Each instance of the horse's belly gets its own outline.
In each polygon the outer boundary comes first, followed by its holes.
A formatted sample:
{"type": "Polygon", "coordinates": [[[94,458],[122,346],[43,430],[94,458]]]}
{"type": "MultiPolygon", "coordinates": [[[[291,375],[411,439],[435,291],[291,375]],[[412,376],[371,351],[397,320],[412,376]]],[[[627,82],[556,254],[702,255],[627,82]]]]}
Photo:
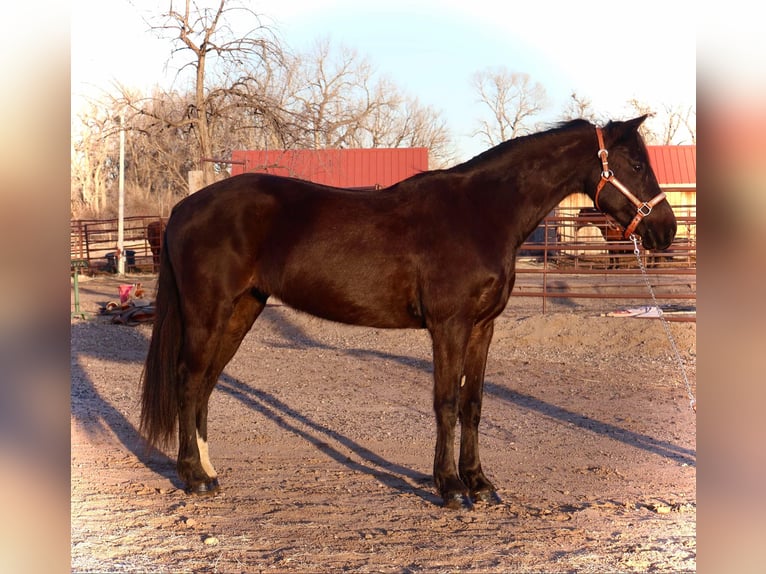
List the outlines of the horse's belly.
{"type": "Polygon", "coordinates": [[[418,328],[423,326],[420,309],[409,289],[401,285],[387,285],[383,282],[374,283],[346,283],[336,280],[331,282],[323,283],[312,281],[310,285],[287,285],[281,293],[273,293],[283,302],[294,308],[324,319],[348,324],[381,328],[418,328]]]}

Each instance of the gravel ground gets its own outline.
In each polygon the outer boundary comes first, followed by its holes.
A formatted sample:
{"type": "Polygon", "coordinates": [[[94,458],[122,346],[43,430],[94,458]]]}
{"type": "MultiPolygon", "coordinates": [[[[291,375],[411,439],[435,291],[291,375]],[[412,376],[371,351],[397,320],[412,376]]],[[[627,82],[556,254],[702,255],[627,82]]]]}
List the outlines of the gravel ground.
{"type": "MultiPolygon", "coordinates": [[[[224,373],[211,399],[210,428],[211,459],[218,469],[223,491],[213,498],[185,496],[174,473],[174,452],[147,451],[138,433],[140,374],[151,331],[149,323],[128,328],[98,314],[99,305],[118,298],[115,277],[98,277],[80,282],[81,305],[88,317],[71,319],[71,565],[74,572],[318,572],[323,571],[386,572],[679,572],[696,570],[696,419],[662,325],[657,320],[602,317],[611,307],[603,301],[552,304],[542,316],[539,301],[515,297],[497,323],[489,358],[481,435],[483,464],[504,502],[461,512],[441,508],[430,478],[435,430],[431,406],[431,360],[428,333],[359,328],[325,322],[294,311],[276,302],[271,302],[224,373]]],[[[696,323],[671,323],[693,392],[696,380],[696,323]]],[[[127,278],[152,290],[154,276],[127,278]]]]}

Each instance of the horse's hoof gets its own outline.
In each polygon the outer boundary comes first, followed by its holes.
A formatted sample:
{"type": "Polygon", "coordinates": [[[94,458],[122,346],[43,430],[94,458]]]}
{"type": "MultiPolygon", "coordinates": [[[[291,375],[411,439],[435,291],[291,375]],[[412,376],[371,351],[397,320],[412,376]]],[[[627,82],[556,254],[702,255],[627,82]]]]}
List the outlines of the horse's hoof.
{"type": "Polygon", "coordinates": [[[209,481],[192,486],[187,486],[185,490],[186,494],[192,494],[202,496],[210,496],[216,494],[220,489],[220,485],[217,477],[209,481]]]}
{"type": "Polygon", "coordinates": [[[473,504],[468,496],[460,493],[456,493],[444,498],[444,507],[453,510],[459,510],[463,509],[468,510],[473,510],[473,504]]]}
{"type": "Polygon", "coordinates": [[[474,498],[476,501],[490,505],[498,505],[502,503],[501,497],[493,490],[488,490],[475,493],[474,498]]]}

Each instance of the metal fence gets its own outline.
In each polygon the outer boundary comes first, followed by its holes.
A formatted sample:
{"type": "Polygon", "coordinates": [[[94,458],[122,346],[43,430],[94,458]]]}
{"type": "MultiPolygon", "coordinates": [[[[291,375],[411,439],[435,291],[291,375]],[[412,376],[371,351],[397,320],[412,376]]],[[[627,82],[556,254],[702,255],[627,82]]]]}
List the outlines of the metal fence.
{"type": "MultiPolygon", "coordinates": [[[[520,249],[517,265],[517,278],[513,296],[539,298],[544,313],[552,302],[573,301],[579,299],[612,299],[618,304],[645,302],[651,298],[646,284],[647,278],[659,302],[678,305],[696,305],[696,215],[677,216],[678,232],[674,243],[666,250],[659,252],[641,252],[640,261],[635,256],[633,243],[628,240],[613,240],[610,225],[605,216],[583,218],[578,208],[559,209],[546,218],[520,249]]],[[[71,225],[71,261],[85,262],[87,273],[116,273],[117,219],[101,220],[72,220],[71,225]]],[[[160,219],[156,215],[124,218],[124,244],[127,272],[156,272],[147,234],[147,225],[160,219]]],[[[676,213],[697,213],[693,207],[676,208],[676,213]]],[[[685,316],[676,320],[694,320],[694,316],[685,316]]]]}
{"type": "MultiPolygon", "coordinates": [[[[633,241],[620,239],[616,229],[605,216],[582,218],[577,207],[547,216],[538,229],[522,247],[517,264],[517,279],[513,296],[540,298],[544,313],[552,300],[611,299],[622,304],[645,304],[651,297],[647,285],[647,280],[660,304],[696,306],[696,215],[677,216],[678,232],[673,244],[667,250],[651,252],[641,249],[637,259],[633,241]]],[[[675,317],[675,320],[695,320],[696,314],[675,317]]],[[[676,212],[695,213],[694,208],[682,208],[676,212]]]]}
{"type": "MultiPolygon", "coordinates": [[[[84,272],[92,274],[117,272],[118,219],[104,219],[102,220],[71,220],[70,225],[70,257],[72,261],[85,262],[84,272]]],[[[148,224],[162,220],[156,216],[124,217],[123,242],[125,256],[126,272],[155,272],[156,270],[147,234],[148,224]]]]}

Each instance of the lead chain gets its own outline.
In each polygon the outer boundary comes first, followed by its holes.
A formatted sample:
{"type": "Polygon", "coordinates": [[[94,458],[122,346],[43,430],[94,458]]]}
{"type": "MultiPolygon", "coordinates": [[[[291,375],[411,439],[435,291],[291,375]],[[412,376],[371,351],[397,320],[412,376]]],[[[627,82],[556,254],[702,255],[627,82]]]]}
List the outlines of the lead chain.
{"type": "Polygon", "coordinates": [[[696,401],[689,382],[684,365],[675,341],[668,324],[664,317],[663,312],[658,303],[645,267],[641,259],[638,238],[634,233],[629,236],[634,245],[634,252],[645,283],[648,289],[655,307],[658,311],[660,321],[667,336],[684,381],[687,394],[690,400],[690,407],[696,414],[696,401]]]}

